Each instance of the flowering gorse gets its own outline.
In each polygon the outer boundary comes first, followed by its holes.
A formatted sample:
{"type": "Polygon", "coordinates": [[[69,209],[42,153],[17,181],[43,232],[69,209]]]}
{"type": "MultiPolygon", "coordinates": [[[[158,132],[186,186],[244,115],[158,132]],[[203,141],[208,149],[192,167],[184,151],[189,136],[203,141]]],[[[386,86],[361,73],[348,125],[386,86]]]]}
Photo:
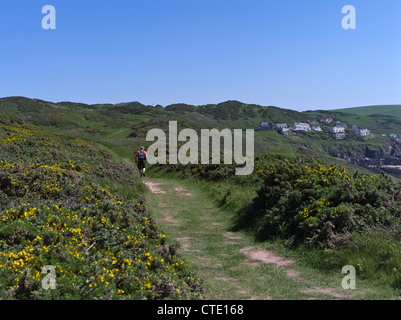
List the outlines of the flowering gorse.
{"type": "Polygon", "coordinates": [[[157,224],[148,214],[145,202],[139,192],[132,164],[112,161],[108,153],[91,143],[80,139],[54,134],[50,135],[31,125],[16,124],[0,125],[0,298],[5,299],[155,299],[163,298],[180,299],[200,299],[204,288],[189,269],[187,264],[167,242],[165,235],[161,233],[157,224]],[[45,265],[53,265],[56,275],[56,290],[42,288],[41,281],[44,276],[41,272],[45,265]],[[131,189],[125,196],[119,195],[118,190],[131,189]],[[160,286],[161,282],[169,285],[160,286]]]}

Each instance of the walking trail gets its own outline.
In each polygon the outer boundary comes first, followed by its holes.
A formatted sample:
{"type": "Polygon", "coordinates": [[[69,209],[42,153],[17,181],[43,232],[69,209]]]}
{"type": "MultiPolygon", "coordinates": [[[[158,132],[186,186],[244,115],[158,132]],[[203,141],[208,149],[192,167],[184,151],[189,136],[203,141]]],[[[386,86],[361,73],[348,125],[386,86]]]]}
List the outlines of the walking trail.
{"type": "Polygon", "coordinates": [[[156,220],[161,229],[167,236],[170,242],[177,241],[180,245],[180,253],[188,262],[190,266],[205,283],[206,299],[232,299],[236,300],[255,299],[263,300],[278,299],[352,299],[352,292],[342,289],[341,280],[344,275],[339,274],[338,280],[328,282],[325,278],[299,268],[294,260],[279,255],[267,249],[267,244],[255,243],[251,237],[242,232],[234,232],[230,231],[232,219],[230,213],[217,207],[208,197],[205,193],[197,189],[195,184],[185,180],[155,179],[144,178],[143,183],[148,187],[147,198],[147,203],[150,213],[156,220]]]}

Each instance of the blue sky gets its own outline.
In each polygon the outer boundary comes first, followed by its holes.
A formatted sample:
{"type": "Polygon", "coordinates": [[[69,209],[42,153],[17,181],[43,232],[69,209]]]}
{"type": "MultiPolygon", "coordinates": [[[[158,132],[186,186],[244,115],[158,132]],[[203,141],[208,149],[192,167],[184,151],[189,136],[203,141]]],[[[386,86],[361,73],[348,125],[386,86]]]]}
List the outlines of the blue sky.
{"type": "Polygon", "coordinates": [[[88,103],[113,103],[135,101],[153,105],[166,105],[180,102],[198,105],[233,100],[264,105],[271,105],[298,110],[325,109],[380,104],[401,104],[401,0],[144,0],[83,1],[69,0],[2,0],[0,4],[0,97],[17,95],[53,101],[72,101],[88,103]],[[56,8],[56,30],[43,30],[41,24],[43,6],[49,4],[56,8]],[[353,5],[356,10],[356,30],[344,30],[340,24],[344,15],[340,12],[345,5],[353,5]]]}

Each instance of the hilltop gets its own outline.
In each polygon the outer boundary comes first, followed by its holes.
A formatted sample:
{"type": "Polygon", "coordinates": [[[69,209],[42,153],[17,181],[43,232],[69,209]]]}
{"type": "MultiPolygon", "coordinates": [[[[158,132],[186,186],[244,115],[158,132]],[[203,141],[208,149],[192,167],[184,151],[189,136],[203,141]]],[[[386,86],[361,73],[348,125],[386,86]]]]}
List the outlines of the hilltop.
{"type": "Polygon", "coordinates": [[[53,102],[22,97],[9,97],[0,99],[0,112],[4,118],[17,115],[22,119],[51,132],[61,132],[95,141],[111,152],[117,158],[132,158],[133,151],[145,143],[146,133],[153,128],[159,128],[168,131],[168,121],[178,121],[178,129],[192,128],[198,131],[203,128],[255,129],[255,149],[257,153],[271,152],[291,155],[300,151],[315,154],[346,165],[350,163],[365,167],[376,172],[384,171],[401,177],[398,167],[401,163],[401,146],[398,140],[401,118],[388,115],[388,110],[398,110],[397,106],[383,108],[385,114],[378,114],[379,107],[356,108],[360,114],[335,110],[321,110],[300,112],[274,106],[264,106],[232,100],[214,104],[196,106],[182,103],[172,104],[164,107],[160,105],[146,105],[139,102],[130,102],[114,104],[88,104],[73,102],[53,102]],[[286,123],[289,127],[297,123],[310,123],[315,120],[323,132],[309,131],[285,136],[274,130],[258,130],[262,122],[267,122],[271,128],[274,123],[286,123]],[[340,140],[334,138],[330,130],[338,120],[345,125],[345,136],[340,140]],[[366,136],[358,136],[352,128],[353,124],[362,129],[368,129],[371,133],[366,136]],[[330,123],[325,123],[320,120],[329,118],[334,120],[330,123]],[[390,134],[396,134],[398,139],[390,138],[390,134]]]}
{"type": "Polygon", "coordinates": [[[354,114],[359,115],[387,115],[393,117],[401,118],[401,105],[374,105],[372,106],[365,106],[349,108],[337,109],[335,111],[354,114]]]}

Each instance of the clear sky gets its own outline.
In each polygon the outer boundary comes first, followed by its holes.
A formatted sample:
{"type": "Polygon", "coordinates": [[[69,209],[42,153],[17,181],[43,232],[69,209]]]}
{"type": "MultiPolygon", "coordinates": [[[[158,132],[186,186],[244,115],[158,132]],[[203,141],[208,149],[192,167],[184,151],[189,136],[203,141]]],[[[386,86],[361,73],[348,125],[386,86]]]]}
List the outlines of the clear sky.
{"type": "Polygon", "coordinates": [[[380,104],[401,104],[401,0],[132,0],[94,1],[90,0],[0,0],[0,97],[17,95],[57,102],[70,101],[89,103],[113,103],[133,101],[154,105],[166,105],[180,102],[197,105],[233,100],[264,105],[271,105],[298,110],[325,109],[380,104]],[[56,10],[56,30],[43,30],[41,23],[44,16],[41,12],[43,5],[53,5],[56,10]],[[353,5],[356,10],[356,30],[343,30],[341,23],[344,16],[341,11],[344,5],[353,5]]]}

